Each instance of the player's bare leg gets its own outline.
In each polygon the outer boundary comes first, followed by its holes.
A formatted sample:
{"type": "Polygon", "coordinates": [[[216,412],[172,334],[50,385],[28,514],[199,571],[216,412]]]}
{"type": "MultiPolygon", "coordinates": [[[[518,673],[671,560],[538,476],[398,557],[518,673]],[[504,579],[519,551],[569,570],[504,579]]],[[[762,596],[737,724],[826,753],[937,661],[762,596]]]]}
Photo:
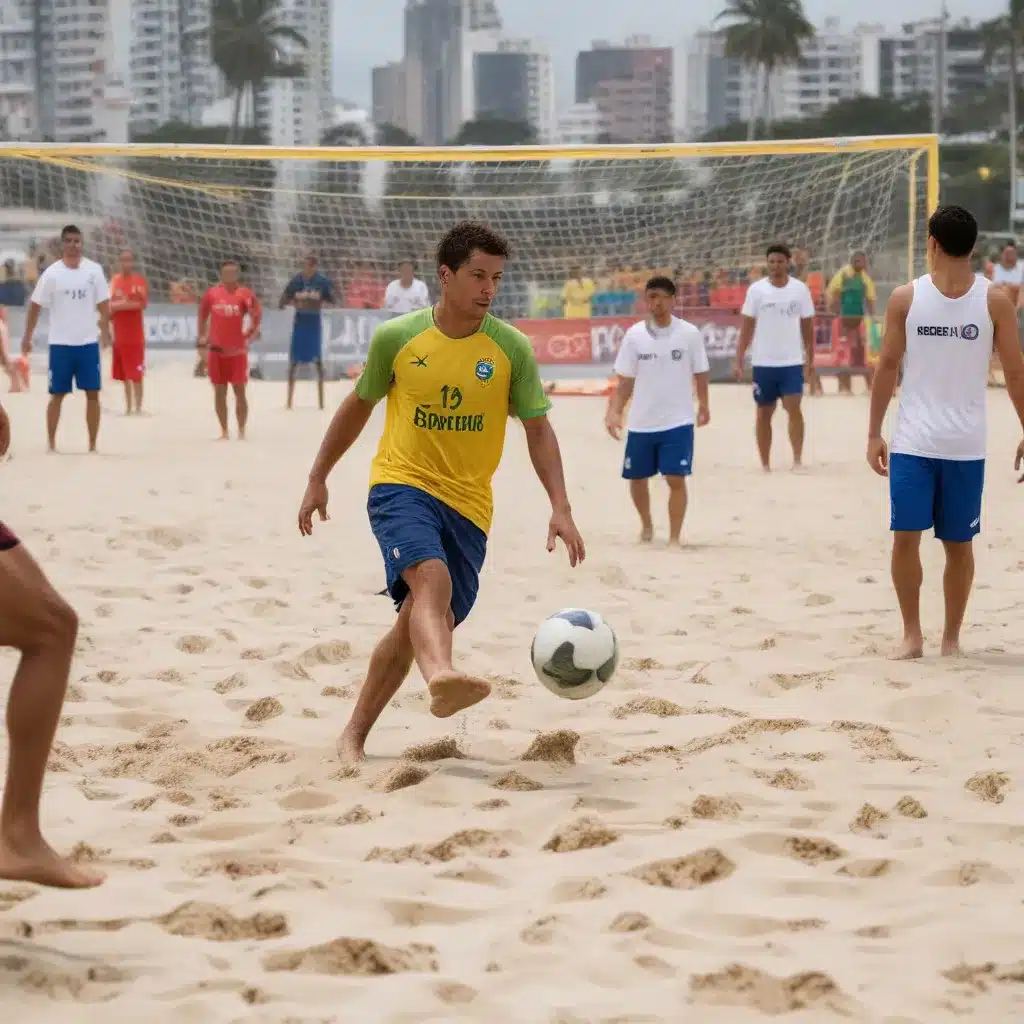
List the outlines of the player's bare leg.
{"type": "Polygon", "coordinates": [[[920,557],[921,532],[898,531],[893,533],[893,544],[891,560],[891,574],[899,605],[903,626],[903,640],[894,653],[896,660],[919,659],[923,654],[923,637],[920,619],[920,592],[923,580],[923,570],[920,557]]]}
{"type": "Polygon", "coordinates": [[[293,407],[293,401],[296,381],[297,365],[294,361],[290,361],[288,371],[286,401],[286,409],[291,410],[293,407]]]}
{"type": "Polygon", "coordinates": [[[0,647],[13,647],[22,654],[12,683],[7,710],[9,742],[7,775],[0,812],[0,878],[66,888],[83,888],[101,884],[103,877],[59,856],[42,837],[39,815],[44,776],[65,695],[78,627],[76,614],[55,591],[22,544],[0,553],[0,647]]]}
{"type": "Polygon", "coordinates": [[[97,449],[97,444],[101,415],[100,393],[96,391],[86,391],[86,419],[89,448],[89,453],[95,453],[97,449]]]}
{"type": "Polygon", "coordinates": [[[227,397],[227,385],[216,385],[214,389],[215,410],[221,430],[221,440],[229,440],[227,397]]]}
{"type": "Polygon", "coordinates": [[[481,701],[489,695],[491,688],[487,681],[455,670],[452,663],[452,631],[449,617],[452,594],[452,582],[446,565],[438,559],[429,559],[407,570],[403,575],[413,598],[409,619],[409,635],[416,663],[427,684],[432,700],[430,713],[439,718],[446,718],[481,701]]]}
{"type": "Polygon", "coordinates": [[[669,522],[669,532],[668,545],[674,547],[682,546],[682,529],[688,502],[688,495],[685,476],[670,475],[665,477],[669,490],[668,510],[669,522]]]}
{"type": "Polygon", "coordinates": [[[969,542],[961,543],[943,542],[946,558],[943,584],[945,603],[945,616],[944,629],[941,644],[941,655],[958,657],[961,653],[960,634],[974,578],[974,567],[973,544],[969,542]]]}
{"type": "Polygon", "coordinates": [[[801,395],[788,395],[782,398],[783,407],[788,415],[788,433],[793,455],[794,467],[801,467],[805,435],[805,423],[802,410],[801,395]]]}
{"type": "MultiPolygon", "coordinates": [[[[394,625],[377,644],[371,656],[364,682],[349,720],[338,742],[338,751],[343,762],[350,763],[364,759],[364,748],[367,737],[381,714],[403,684],[413,665],[414,655],[409,632],[409,622],[413,601],[411,594],[404,602],[394,625]]],[[[449,613],[448,626],[454,625],[449,613]]]]}
{"type": "Polygon", "coordinates": [[[239,440],[245,439],[249,408],[247,398],[247,386],[244,384],[233,384],[232,387],[234,392],[236,416],[239,440]]]}
{"type": "Polygon", "coordinates": [[[651,505],[649,483],[648,479],[630,479],[630,492],[633,503],[641,520],[641,542],[648,543],[653,539],[653,525],[651,513],[651,505]]]}
{"type": "Polygon", "coordinates": [[[48,442],[48,449],[51,453],[56,451],[56,438],[61,415],[62,406],[65,394],[50,395],[46,411],[46,419],[48,442]]]}
{"type": "Polygon", "coordinates": [[[131,382],[124,380],[123,385],[125,401],[125,413],[128,417],[132,414],[133,408],[133,397],[131,387],[131,382]]]}
{"type": "Polygon", "coordinates": [[[316,360],[317,380],[318,406],[320,411],[324,411],[325,407],[325,374],[323,360],[316,360]]]}
{"type": "Polygon", "coordinates": [[[131,388],[134,399],[134,410],[136,415],[142,414],[142,410],[144,387],[142,379],[130,383],[131,388]]]}
{"type": "Polygon", "coordinates": [[[770,460],[772,441],[772,421],[775,411],[775,403],[768,405],[760,405],[756,407],[755,433],[758,452],[762,467],[766,473],[770,470],[770,460]]]}

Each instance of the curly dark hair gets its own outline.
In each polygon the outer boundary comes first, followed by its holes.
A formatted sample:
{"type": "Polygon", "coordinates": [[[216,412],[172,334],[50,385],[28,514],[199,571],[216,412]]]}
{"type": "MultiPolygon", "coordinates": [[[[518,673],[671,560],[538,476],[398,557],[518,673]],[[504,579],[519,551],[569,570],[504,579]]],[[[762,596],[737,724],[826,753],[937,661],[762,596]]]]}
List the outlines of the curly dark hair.
{"type": "Polygon", "coordinates": [[[498,256],[508,259],[511,251],[507,240],[487,225],[476,221],[467,220],[454,225],[443,237],[438,244],[436,254],[438,268],[446,265],[453,273],[470,260],[474,251],[480,251],[493,256],[498,256]]]}
{"type": "Polygon", "coordinates": [[[964,208],[954,205],[946,205],[938,208],[932,215],[928,224],[929,233],[935,240],[944,253],[953,258],[968,258],[976,245],[978,234],[978,225],[974,215],[964,208]]]}

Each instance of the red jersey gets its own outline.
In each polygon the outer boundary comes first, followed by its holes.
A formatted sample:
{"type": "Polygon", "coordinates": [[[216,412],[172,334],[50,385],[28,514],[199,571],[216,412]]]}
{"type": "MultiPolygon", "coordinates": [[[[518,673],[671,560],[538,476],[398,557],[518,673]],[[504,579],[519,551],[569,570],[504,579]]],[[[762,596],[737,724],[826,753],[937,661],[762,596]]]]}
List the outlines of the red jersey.
{"type": "Polygon", "coordinates": [[[129,300],[141,303],[144,308],[148,301],[148,285],[144,277],[138,274],[125,275],[116,273],[110,281],[110,295],[112,308],[111,319],[113,329],[114,343],[120,346],[142,347],[145,342],[144,318],[143,309],[116,310],[118,300],[129,300]]]}
{"type": "Polygon", "coordinates": [[[248,341],[244,325],[245,317],[250,316],[250,332],[257,324],[260,306],[257,298],[248,288],[238,285],[232,291],[219,284],[208,289],[204,295],[200,307],[201,320],[208,320],[208,331],[207,342],[210,348],[230,355],[247,351],[248,341]]]}

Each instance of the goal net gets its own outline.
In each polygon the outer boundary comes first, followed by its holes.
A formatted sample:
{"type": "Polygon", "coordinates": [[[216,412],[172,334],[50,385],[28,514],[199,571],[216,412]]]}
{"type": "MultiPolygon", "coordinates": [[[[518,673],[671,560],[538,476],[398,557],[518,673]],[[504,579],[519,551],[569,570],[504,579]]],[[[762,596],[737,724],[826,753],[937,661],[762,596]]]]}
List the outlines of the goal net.
{"type": "Polygon", "coordinates": [[[743,144],[567,149],[273,149],[268,147],[0,145],[0,241],[6,250],[24,244],[56,252],[56,233],[65,221],[84,229],[88,254],[112,270],[119,249],[130,246],[149,281],[154,301],[185,301],[216,279],[221,259],[240,260],[247,281],[265,299],[276,297],[310,250],[318,254],[323,271],[336,277],[346,306],[375,306],[400,260],[413,260],[431,282],[434,247],[445,230],[461,218],[481,219],[507,234],[515,250],[498,312],[519,317],[549,315],[571,267],[576,266],[610,292],[648,271],[668,271],[693,284],[700,302],[708,285],[743,281],[762,264],[766,243],[783,240],[795,250],[803,270],[830,276],[857,250],[866,250],[874,278],[883,288],[923,269],[926,217],[937,196],[937,143],[933,136],[743,144]]]}

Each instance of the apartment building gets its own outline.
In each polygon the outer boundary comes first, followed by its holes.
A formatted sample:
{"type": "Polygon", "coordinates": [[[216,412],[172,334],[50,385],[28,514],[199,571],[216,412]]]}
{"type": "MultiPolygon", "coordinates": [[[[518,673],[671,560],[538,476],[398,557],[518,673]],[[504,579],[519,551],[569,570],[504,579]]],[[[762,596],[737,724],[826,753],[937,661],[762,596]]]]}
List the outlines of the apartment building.
{"type": "Polygon", "coordinates": [[[6,0],[0,7],[0,138],[11,140],[31,139],[36,132],[36,106],[35,99],[36,77],[34,29],[31,0],[6,0]]]}
{"type": "Polygon", "coordinates": [[[494,117],[531,124],[538,143],[546,144],[554,141],[556,132],[554,74],[550,54],[543,52],[528,40],[499,39],[495,49],[476,53],[473,66],[474,118],[494,117]]]}

